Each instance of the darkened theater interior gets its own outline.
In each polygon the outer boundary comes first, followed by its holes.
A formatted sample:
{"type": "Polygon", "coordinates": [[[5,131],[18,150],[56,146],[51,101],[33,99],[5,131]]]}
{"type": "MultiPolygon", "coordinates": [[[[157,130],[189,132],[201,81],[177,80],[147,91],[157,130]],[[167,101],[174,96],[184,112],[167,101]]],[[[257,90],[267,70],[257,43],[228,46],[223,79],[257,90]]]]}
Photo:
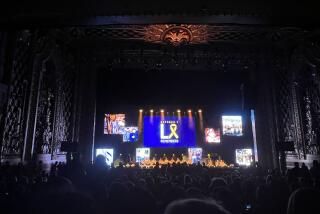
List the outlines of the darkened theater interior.
{"type": "Polygon", "coordinates": [[[158,1],[136,0],[72,0],[22,1],[13,0],[1,2],[0,10],[0,214],[218,214],[295,214],[320,213],[320,9],[316,1],[234,0],[158,1]]]}

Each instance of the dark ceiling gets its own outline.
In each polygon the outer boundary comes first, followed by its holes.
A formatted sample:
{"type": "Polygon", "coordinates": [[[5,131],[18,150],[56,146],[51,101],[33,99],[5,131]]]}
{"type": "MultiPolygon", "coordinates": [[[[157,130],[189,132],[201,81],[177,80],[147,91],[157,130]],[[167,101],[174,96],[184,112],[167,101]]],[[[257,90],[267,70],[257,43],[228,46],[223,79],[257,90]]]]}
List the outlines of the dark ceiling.
{"type": "Polygon", "coordinates": [[[268,0],[210,0],[184,1],[178,0],[174,1],[170,0],[153,1],[147,0],[136,0],[132,1],[124,0],[70,0],[24,1],[13,0],[7,2],[6,6],[0,6],[0,24],[4,27],[12,26],[21,27],[28,25],[53,25],[57,26],[66,25],[92,25],[115,24],[181,23],[199,23],[214,24],[218,23],[261,24],[293,26],[318,26],[320,22],[317,4],[317,1],[308,1],[286,0],[282,1],[268,0]]]}

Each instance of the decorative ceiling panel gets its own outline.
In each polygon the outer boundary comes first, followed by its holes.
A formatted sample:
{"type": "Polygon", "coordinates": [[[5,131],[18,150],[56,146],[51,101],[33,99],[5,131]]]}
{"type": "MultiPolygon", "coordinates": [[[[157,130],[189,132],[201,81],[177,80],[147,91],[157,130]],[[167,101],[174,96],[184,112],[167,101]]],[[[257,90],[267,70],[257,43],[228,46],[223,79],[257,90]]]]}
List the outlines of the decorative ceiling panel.
{"type": "Polygon", "coordinates": [[[145,27],[144,38],[145,42],[158,43],[171,44],[175,46],[183,44],[200,44],[208,42],[208,38],[207,25],[189,25],[165,24],[160,25],[150,25],[145,27]]]}
{"type": "Polygon", "coordinates": [[[220,41],[254,42],[275,41],[279,41],[293,37],[301,33],[301,30],[297,28],[286,28],[264,27],[241,26],[227,25],[223,26],[207,25],[194,25],[160,24],[158,25],[112,25],[101,27],[80,27],[66,28],[65,32],[74,39],[81,39],[94,40],[96,39],[108,41],[119,40],[138,41],[147,43],[164,44],[170,44],[175,46],[183,44],[190,44],[194,45],[199,44],[205,44],[220,41]]]}

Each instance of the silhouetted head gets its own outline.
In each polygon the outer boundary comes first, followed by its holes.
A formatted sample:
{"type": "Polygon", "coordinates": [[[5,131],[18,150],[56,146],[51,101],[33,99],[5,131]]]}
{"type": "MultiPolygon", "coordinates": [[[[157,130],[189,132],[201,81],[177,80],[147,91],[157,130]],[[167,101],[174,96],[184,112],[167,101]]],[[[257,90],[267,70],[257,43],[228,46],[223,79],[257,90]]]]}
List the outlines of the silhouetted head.
{"type": "Polygon", "coordinates": [[[309,212],[307,211],[312,211],[312,213],[320,213],[320,208],[319,204],[320,192],[317,190],[313,188],[300,188],[292,193],[289,199],[288,205],[287,214],[303,214],[309,212]]]}
{"type": "Polygon", "coordinates": [[[164,191],[163,195],[164,199],[164,204],[168,204],[173,201],[175,200],[184,199],[186,195],[186,194],[183,188],[178,186],[166,186],[170,188],[168,188],[164,191]]]}
{"type": "Polygon", "coordinates": [[[214,199],[222,203],[224,207],[234,214],[236,213],[240,213],[240,205],[236,199],[233,193],[228,188],[224,187],[217,187],[212,190],[212,195],[214,199]]]}
{"type": "Polygon", "coordinates": [[[105,156],[101,155],[98,155],[95,160],[95,165],[100,166],[106,166],[106,160],[105,156]]]}
{"type": "Polygon", "coordinates": [[[227,185],[226,181],[222,178],[218,177],[214,177],[213,179],[212,177],[209,187],[211,190],[217,187],[225,186],[227,185]]]}
{"type": "Polygon", "coordinates": [[[193,187],[189,187],[186,191],[186,197],[189,198],[195,198],[204,199],[205,197],[204,195],[199,188],[193,187]]]}
{"type": "Polygon", "coordinates": [[[119,199],[119,203],[123,198],[128,196],[129,192],[129,190],[127,186],[119,182],[116,182],[112,183],[109,189],[109,198],[114,202],[118,201],[119,199]]]}
{"type": "Polygon", "coordinates": [[[74,188],[72,182],[68,179],[64,177],[58,176],[56,177],[54,177],[50,178],[47,184],[47,193],[63,194],[70,193],[74,191],[74,188]]]}
{"type": "Polygon", "coordinates": [[[48,197],[41,198],[41,202],[35,209],[36,212],[31,212],[37,214],[43,213],[50,214],[73,214],[86,213],[95,214],[97,213],[93,199],[80,193],[75,192],[73,193],[59,194],[55,195],[51,195],[48,197]]]}
{"type": "Polygon", "coordinates": [[[74,153],[73,154],[73,161],[76,162],[80,161],[81,157],[80,158],[80,153],[76,152],[74,153]]]}
{"type": "Polygon", "coordinates": [[[186,199],[182,200],[178,200],[171,203],[167,206],[164,213],[167,214],[195,214],[193,213],[202,214],[228,214],[230,213],[226,210],[214,200],[191,199],[190,199],[186,199]]]}

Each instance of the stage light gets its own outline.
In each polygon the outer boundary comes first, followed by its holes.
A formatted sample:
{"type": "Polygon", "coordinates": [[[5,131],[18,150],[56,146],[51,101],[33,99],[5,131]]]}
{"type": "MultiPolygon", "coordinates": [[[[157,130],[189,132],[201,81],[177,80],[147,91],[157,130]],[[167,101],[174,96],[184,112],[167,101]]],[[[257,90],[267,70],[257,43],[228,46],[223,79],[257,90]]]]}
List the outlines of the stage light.
{"type": "Polygon", "coordinates": [[[153,113],[153,109],[152,110],[151,108],[150,113],[153,113]]]}
{"type": "Polygon", "coordinates": [[[161,109],[160,112],[161,120],[164,120],[165,114],[164,109],[161,109]]]}
{"type": "Polygon", "coordinates": [[[182,111],[179,109],[176,111],[179,113],[182,111]]]}
{"type": "Polygon", "coordinates": [[[193,112],[189,109],[188,112],[189,113],[193,112]]]}
{"type": "Polygon", "coordinates": [[[198,121],[201,132],[205,131],[204,130],[203,123],[203,116],[202,111],[200,108],[198,111],[199,115],[198,113],[199,119],[198,121]]]}
{"type": "MultiPolygon", "coordinates": [[[[142,134],[141,133],[142,128],[143,130],[143,109],[141,109],[139,110],[138,123],[138,132],[139,134],[138,135],[142,134]]],[[[145,111],[144,114],[147,114],[147,111],[145,111]]]]}

